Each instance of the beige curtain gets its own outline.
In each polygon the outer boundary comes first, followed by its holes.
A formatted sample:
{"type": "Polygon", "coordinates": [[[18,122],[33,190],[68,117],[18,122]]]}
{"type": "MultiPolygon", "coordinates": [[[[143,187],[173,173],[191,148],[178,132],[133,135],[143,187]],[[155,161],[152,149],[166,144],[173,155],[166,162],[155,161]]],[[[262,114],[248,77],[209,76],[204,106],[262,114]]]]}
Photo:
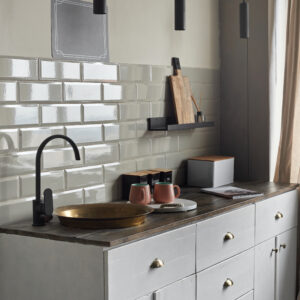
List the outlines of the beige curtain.
{"type": "Polygon", "coordinates": [[[280,143],[275,174],[274,181],[282,183],[299,182],[300,158],[300,43],[300,0],[289,0],[287,32],[285,73],[282,115],[282,119],[280,143]]]}

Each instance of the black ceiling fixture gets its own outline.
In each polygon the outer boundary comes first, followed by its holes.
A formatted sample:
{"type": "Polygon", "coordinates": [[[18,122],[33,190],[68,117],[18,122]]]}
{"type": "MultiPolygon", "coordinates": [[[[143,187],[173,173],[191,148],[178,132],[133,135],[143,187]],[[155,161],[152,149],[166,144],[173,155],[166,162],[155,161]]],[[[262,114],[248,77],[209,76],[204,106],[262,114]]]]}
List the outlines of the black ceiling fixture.
{"type": "Polygon", "coordinates": [[[93,0],[93,10],[94,14],[102,14],[102,15],[107,13],[106,10],[106,0],[93,0]]]}
{"type": "Polygon", "coordinates": [[[185,0],[175,0],[175,29],[176,31],[180,31],[185,30],[185,0]]]}
{"type": "Polygon", "coordinates": [[[240,38],[244,39],[248,39],[249,37],[249,3],[244,0],[242,1],[244,2],[240,3],[240,38]]]}

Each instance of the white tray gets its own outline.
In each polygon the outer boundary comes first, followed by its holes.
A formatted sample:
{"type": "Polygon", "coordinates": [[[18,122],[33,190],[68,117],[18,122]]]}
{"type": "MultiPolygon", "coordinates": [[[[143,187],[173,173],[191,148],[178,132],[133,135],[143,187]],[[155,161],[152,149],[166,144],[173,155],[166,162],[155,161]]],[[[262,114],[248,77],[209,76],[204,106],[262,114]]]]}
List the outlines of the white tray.
{"type": "Polygon", "coordinates": [[[154,209],[155,210],[154,212],[164,213],[169,212],[183,212],[193,210],[197,208],[197,203],[194,201],[185,199],[177,198],[179,199],[175,199],[173,203],[183,205],[180,207],[161,207],[163,204],[152,203],[148,205],[150,207],[154,209]]]}

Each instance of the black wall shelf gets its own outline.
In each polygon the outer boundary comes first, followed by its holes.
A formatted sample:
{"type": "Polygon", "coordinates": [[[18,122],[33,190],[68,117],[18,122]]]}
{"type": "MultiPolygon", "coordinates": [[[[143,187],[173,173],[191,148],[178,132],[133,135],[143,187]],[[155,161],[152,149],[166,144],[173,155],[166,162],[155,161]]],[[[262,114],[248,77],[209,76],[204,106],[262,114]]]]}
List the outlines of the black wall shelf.
{"type": "Polygon", "coordinates": [[[151,131],[170,131],[181,130],[192,129],[197,128],[212,127],[214,126],[214,122],[198,122],[186,124],[179,124],[175,123],[173,119],[164,117],[159,117],[157,118],[148,118],[148,130],[151,131]]]}

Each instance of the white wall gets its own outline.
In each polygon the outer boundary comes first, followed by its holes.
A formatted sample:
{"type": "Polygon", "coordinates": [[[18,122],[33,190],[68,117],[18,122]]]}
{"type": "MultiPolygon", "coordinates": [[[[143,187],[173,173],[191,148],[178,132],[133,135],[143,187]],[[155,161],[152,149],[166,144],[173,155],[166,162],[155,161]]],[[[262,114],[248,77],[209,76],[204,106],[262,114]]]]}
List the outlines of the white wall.
{"type": "MultiPolygon", "coordinates": [[[[108,0],[109,14],[110,61],[117,62],[163,65],[169,65],[171,56],[179,56],[183,66],[209,68],[219,68],[219,0],[186,0],[187,9],[186,18],[186,32],[174,31],[174,0],[108,0]]],[[[39,57],[51,57],[51,21],[50,0],[0,0],[0,55],[39,57]]]]}

